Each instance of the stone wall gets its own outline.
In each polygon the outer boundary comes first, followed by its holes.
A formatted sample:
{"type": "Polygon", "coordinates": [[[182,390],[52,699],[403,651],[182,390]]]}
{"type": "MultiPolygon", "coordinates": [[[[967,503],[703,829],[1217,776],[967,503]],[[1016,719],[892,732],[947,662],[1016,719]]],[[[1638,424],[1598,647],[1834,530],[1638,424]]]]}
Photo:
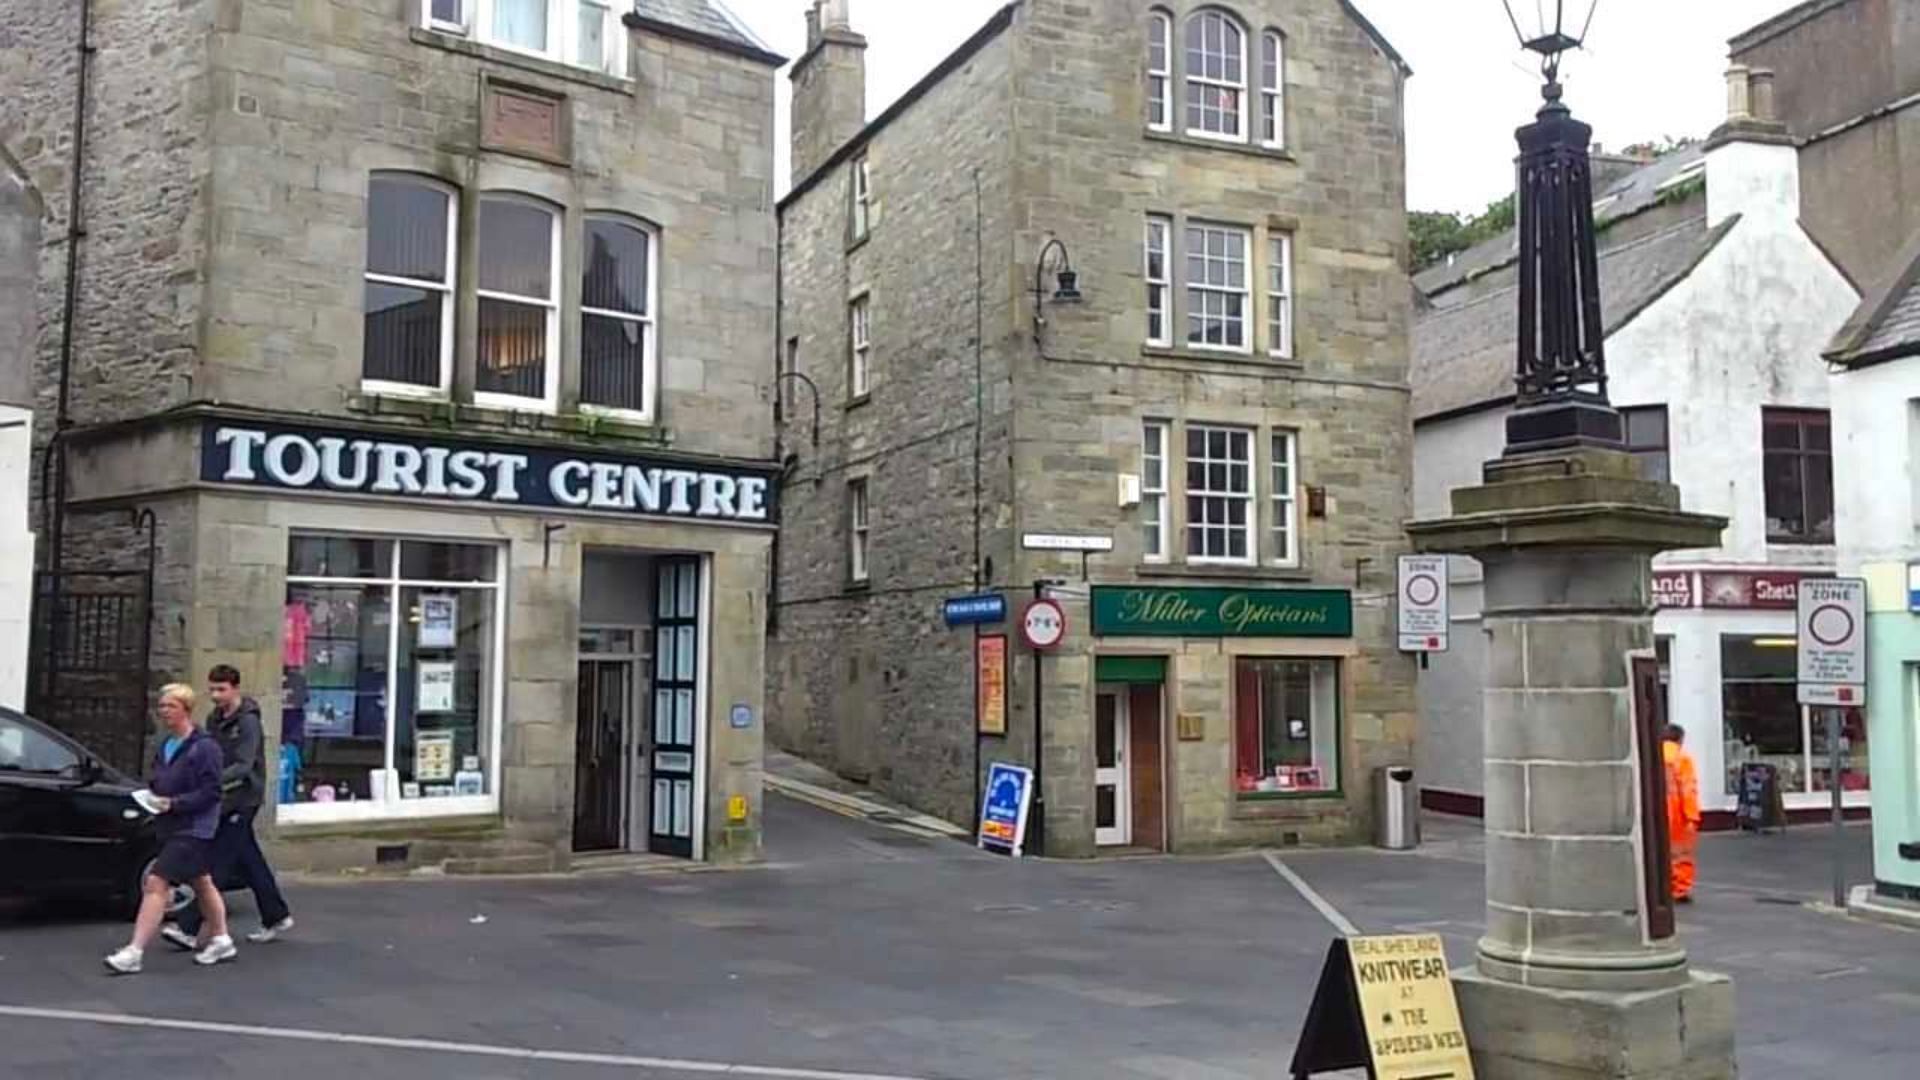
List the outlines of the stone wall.
{"type": "Polygon", "coordinates": [[[986,580],[1012,581],[1007,530],[1008,351],[1025,341],[1013,328],[1012,215],[1006,165],[1010,44],[1004,36],[991,42],[878,133],[867,147],[876,206],[868,239],[849,249],[849,166],[842,165],[788,199],[782,209],[783,341],[798,339],[798,370],[818,383],[823,401],[822,443],[816,451],[808,442],[805,397],[785,428],[785,443],[800,459],[784,490],[778,623],[768,649],[774,684],[770,734],[779,745],[860,777],[933,813],[964,820],[972,801],[971,635],[943,626],[940,600],[973,590],[976,363],[980,374],[984,544],[993,566],[980,571],[986,580]],[[848,480],[865,478],[871,498],[871,577],[864,588],[848,582],[848,480]],[[850,402],[848,300],[864,290],[871,306],[872,385],[864,402],[850,402]],[[976,318],[987,330],[976,357],[976,318]]]}
{"type": "Polygon", "coordinates": [[[36,194],[4,148],[0,146],[0,706],[24,707],[32,574],[34,561],[28,511],[31,477],[32,401],[32,371],[37,343],[38,315],[35,296],[40,252],[41,205],[36,194]]]}

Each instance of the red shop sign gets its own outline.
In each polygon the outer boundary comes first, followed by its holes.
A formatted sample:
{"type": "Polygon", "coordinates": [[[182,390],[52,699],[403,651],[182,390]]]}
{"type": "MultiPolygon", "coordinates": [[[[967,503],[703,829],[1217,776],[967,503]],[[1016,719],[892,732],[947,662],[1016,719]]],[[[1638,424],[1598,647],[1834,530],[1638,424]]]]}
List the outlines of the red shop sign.
{"type": "Polygon", "coordinates": [[[1701,572],[1701,603],[1703,607],[1731,609],[1796,610],[1799,582],[1805,578],[1831,576],[1784,571],[1780,572],[1701,572]]]}
{"type": "Polygon", "coordinates": [[[1657,608],[1690,608],[1694,606],[1693,571],[1655,571],[1652,576],[1652,590],[1654,603],[1657,608]]]}

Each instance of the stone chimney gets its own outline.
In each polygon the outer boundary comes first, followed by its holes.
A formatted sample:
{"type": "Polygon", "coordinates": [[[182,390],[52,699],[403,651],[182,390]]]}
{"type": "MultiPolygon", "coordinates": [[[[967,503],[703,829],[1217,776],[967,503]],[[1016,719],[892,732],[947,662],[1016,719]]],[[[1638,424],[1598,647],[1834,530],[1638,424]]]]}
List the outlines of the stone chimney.
{"type": "Polygon", "coordinates": [[[807,50],[794,64],[790,75],[793,85],[791,152],[792,174],[796,184],[806,178],[865,126],[865,38],[851,29],[849,0],[814,0],[807,16],[807,50]]]}
{"type": "Polygon", "coordinates": [[[1705,143],[1708,223],[1715,226],[1735,214],[1797,218],[1800,209],[1798,153],[1785,125],[1778,119],[1774,71],[1734,64],[1727,70],[1727,119],[1705,143]]]}

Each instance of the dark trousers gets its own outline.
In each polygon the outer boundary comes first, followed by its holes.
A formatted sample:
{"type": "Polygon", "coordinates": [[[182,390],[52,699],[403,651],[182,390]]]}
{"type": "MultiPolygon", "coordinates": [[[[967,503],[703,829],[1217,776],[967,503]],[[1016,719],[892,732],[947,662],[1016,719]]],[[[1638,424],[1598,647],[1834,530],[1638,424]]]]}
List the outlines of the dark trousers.
{"type": "MultiPolygon", "coordinates": [[[[272,926],[288,916],[290,912],[252,828],[259,808],[247,808],[222,815],[214,842],[212,874],[217,887],[224,891],[243,887],[252,891],[263,926],[272,926]]],[[[178,923],[187,933],[198,935],[202,919],[198,906],[180,912],[178,923]]]]}

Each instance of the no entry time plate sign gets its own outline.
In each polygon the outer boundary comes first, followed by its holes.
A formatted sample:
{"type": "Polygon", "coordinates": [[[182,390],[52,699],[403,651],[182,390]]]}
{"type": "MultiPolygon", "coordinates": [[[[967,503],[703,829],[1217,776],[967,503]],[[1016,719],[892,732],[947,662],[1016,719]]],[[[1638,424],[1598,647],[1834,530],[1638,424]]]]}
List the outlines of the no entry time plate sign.
{"type": "Polygon", "coordinates": [[[1804,579],[1799,583],[1797,600],[1798,622],[1798,699],[1801,704],[1856,707],[1864,704],[1867,678],[1866,651],[1866,583],[1859,579],[1804,579]]]}
{"type": "Polygon", "coordinates": [[[1398,559],[1398,625],[1399,649],[1406,653],[1444,652],[1448,649],[1449,610],[1448,569],[1446,555],[1404,555],[1398,559]]]}

